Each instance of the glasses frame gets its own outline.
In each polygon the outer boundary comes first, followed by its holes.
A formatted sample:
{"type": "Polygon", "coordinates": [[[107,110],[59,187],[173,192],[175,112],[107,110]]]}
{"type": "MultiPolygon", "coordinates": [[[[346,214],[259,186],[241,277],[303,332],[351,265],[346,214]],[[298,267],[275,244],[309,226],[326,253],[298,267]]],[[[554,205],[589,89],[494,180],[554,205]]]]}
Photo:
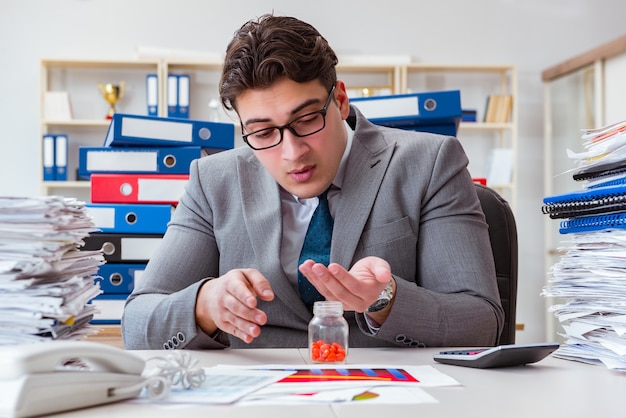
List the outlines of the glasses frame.
{"type": "MultiPolygon", "coordinates": [[[[277,146],[283,142],[283,133],[285,129],[289,130],[294,136],[302,138],[315,134],[321,131],[325,128],[326,120],[325,122],[326,115],[332,99],[335,88],[334,84],[330,91],[326,102],[323,108],[297,117],[286,124],[281,126],[274,126],[260,129],[250,133],[242,135],[243,141],[251,148],[258,151],[272,148],[277,146]],[[252,145],[248,142],[248,137],[262,131],[268,130],[277,128],[280,133],[280,138],[278,142],[270,146],[258,148],[252,145]],[[323,119],[323,123],[321,128],[312,132],[302,135],[298,134],[291,125],[303,118],[309,117],[315,114],[321,114],[323,119]]],[[[243,123],[242,125],[242,131],[244,130],[243,123]]]]}

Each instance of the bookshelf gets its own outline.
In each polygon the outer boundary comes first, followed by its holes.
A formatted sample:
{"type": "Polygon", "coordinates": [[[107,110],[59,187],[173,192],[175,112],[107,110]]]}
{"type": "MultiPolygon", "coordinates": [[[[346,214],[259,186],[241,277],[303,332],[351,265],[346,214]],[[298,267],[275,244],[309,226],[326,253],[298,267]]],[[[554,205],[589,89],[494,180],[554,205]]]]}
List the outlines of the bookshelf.
{"type": "MultiPolygon", "coordinates": [[[[108,107],[96,84],[126,82],[125,94],[116,107],[119,112],[147,115],[146,94],[146,74],[157,73],[159,90],[159,116],[166,116],[167,74],[190,74],[190,118],[195,119],[235,122],[233,116],[224,111],[219,101],[218,88],[222,65],[222,61],[164,60],[109,60],[41,59],[40,110],[41,134],[67,133],[69,138],[68,181],[41,181],[42,194],[61,194],[89,201],[89,182],[76,180],[78,146],[97,146],[103,142],[109,123],[105,118],[108,107]],[[72,120],[45,119],[45,94],[51,91],[66,91],[69,95],[73,112],[72,120]]],[[[516,67],[509,65],[468,65],[450,64],[443,65],[397,62],[349,62],[337,65],[337,74],[355,94],[395,94],[411,92],[461,89],[463,107],[477,109],[478,122],[461,122],[458,135],[470,158],[470,173],[475,177],[487,177],[489,155],[493,149],[508,149],[512,151],[510,180],[497,184],[489,184],[504,195],[514,208],[516,194],[517,116],[516,112],[517,82],[516,67]],[[507,94],[513,97],[510,121],[501,123],[482,123],[487,97],[495,94],[507,94]]],[[[236,134],[235,146],[243,145],[240,134],[236,134]]]]}
{"type": "Polygon", "coordinates": [[[462,109],[476,110],[476,122],[461,122],[457,135],[470,159],[469,170],[473,177],[488,177],[488,186],[495,189],[508,200],[514,211],[516,207],[517,193],[517,157],[518,153],[517,126],[517,69],[515,65],[483,64],[479,65],[410,63],[403,66],[401,76],[402,81],[401,90],[407,92],[446,90],[461,90],[462,109]],[[499,122],[485,122],[488,105],[488,97],[497,95],[511,96],[509,120],[499,122]]]}

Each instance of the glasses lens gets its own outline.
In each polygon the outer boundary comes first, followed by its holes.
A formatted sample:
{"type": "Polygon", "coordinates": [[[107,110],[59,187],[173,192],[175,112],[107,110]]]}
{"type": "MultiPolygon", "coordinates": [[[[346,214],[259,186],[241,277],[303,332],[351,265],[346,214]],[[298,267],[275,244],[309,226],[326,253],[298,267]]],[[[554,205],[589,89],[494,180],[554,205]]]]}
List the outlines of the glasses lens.
{"type": "Polygon", "coordinates": [[[289,126],[293,132],[297,135],[301,137],[311,135],[323,129],[325,124],[325,118],[321,111],[317,111],[303,116],[296,119],[291,122],[289,126]]]}
{"type": "Polygon", "coordinates": [[[246,140],[252,147],[257,148],[265,148],[273,146],[280,142],[280,130],[275,127],[271,127],[254,132],[246,136],[246,140]]]}

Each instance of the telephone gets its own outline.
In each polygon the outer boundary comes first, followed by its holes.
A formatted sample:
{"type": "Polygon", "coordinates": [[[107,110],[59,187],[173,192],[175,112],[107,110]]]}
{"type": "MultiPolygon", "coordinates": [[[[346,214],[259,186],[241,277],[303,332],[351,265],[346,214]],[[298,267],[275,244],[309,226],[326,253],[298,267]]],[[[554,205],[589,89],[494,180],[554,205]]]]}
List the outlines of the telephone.
{"type": "Polygon", "coordinates": [[[146,362],[138,356],[122,349],[97,343],[82,341],[50,341],[47,342],[0,347],[0,417],[29,417],[113,402],[138,396],[145,384],[146,378],[141,376],[146,362]]]}

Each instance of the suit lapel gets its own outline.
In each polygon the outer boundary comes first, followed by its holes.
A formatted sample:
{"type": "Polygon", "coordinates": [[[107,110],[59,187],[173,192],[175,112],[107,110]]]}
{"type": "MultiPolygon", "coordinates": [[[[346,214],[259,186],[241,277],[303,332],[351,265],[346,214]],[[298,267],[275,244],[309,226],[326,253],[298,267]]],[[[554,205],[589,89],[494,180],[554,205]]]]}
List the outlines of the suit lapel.
{"type": "Polygon", "coordinates": [[[356,127],[349,159],[347,163],[347,168],[335,215],[335,225],[333,243],[331,250],[331,262],[335,262],[347,268],[351,267],[356,249],[388,166],[395,148],[395,143],[388,143],[382,137],[378,129],[365,119],[362,115],[358,114],[356,127]]]}

